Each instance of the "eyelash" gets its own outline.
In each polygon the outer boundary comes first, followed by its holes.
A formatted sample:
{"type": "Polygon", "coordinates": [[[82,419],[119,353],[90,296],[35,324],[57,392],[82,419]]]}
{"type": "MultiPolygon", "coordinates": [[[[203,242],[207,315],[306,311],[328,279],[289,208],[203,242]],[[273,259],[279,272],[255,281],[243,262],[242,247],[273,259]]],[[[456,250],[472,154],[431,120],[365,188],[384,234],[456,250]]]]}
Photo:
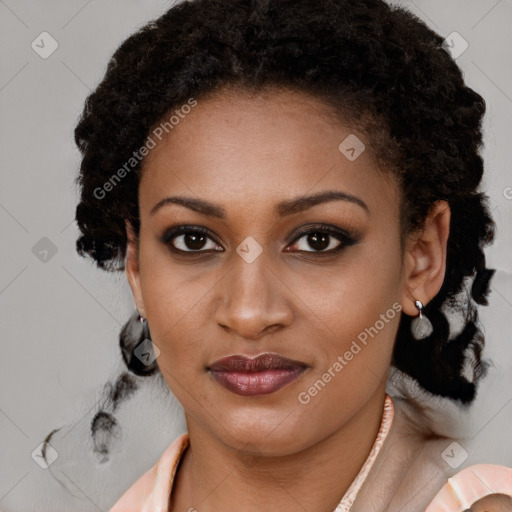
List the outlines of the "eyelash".
{"type": "MultiPolygon", "coordinates": [[[[318,256],[327,255],[332,255],[340,252],[344,249],[359,242],[361,235],[357,232],[352,232],[339,229],[328,225],[322,224],[300,230],[289,245],[294,245],[302,238],[310,234],[323,234],[337,239],[340,243],[335,249],[318,251],[290,251],[295,252],[318,255],[318,256]]],[[[206,236],[219,245],[220,244],[208,229],[198,226],[190,226],[184,225],[168,229],[160,238],[161,242],[168,247],[175,253],[189,256],[214,252],[222,252],[215,249],[199,250],[190,250],[186,251],[176,248],[172,242],[177,236],[188,234],[201,234],[206,236]]]]}

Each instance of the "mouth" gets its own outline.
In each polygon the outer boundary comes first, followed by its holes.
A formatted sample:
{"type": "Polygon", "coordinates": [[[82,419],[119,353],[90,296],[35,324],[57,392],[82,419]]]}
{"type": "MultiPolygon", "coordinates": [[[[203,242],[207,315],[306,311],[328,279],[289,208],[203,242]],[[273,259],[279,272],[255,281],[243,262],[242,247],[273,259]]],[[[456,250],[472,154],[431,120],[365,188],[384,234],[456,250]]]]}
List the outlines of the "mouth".
{"type": "Polygon", "coordinates": [[[309,365],[301,362],[289,359],[274,353],[265,353],[255,357],[250,357],[242,355],[229,356],[218,360],[206,368],[215,380],[226,389],[238,395],[251,396],[262,395],[275,392],[291,382],[299,378],[309,365]]]}

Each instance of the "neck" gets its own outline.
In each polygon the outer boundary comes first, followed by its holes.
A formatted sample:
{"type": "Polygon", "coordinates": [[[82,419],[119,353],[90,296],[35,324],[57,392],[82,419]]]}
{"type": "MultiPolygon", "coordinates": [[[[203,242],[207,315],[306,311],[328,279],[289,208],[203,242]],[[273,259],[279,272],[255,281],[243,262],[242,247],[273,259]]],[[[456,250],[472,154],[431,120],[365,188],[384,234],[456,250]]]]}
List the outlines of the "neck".
{"type": "Polygon", "coordinates": [[[185,510],[197,510],[201,512],[219,511],[239,511],[252,512],[264,510],[310,511],[315,512],[334,510],[367,459],[378,433],[382,418],[385,396],[385,392],[382,387],[370,399],[350,420],[332,434],[309,447],[291,455],[270,457],[250,457],[235,451],[204,430],[197,424],[187,418],[190,445],[184,456],[173,487],[172,511],[185,510]]]}

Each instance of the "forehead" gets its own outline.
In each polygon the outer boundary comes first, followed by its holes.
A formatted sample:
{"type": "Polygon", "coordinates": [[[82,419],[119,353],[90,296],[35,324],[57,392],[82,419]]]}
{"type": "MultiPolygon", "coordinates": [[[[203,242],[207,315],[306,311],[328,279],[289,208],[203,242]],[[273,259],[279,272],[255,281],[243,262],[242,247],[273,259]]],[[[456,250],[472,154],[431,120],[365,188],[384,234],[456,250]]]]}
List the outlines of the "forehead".
{"type": "Polygon", "coordinates": [[[143,174],[140,186],[141,211],[148,210],[165,195],[180,194],[219,201],[219,197],[234,207],[252,202],[259,206],[274,205],[284,199],[328,189],[363,196],[366,203],[377,209],[398,202],[398,187],[391,175],[380,172],[373,157],[371,143],[364,135],[340,121],[331,107],[311,96],[290,90],[269,90],[254,94],[234,90],[197,100],[197,106],[179,112],[179,107],[174,110],[176,124],[158,140],[155,136],[156,147],[150,151],[143,164],[143,174]]]}

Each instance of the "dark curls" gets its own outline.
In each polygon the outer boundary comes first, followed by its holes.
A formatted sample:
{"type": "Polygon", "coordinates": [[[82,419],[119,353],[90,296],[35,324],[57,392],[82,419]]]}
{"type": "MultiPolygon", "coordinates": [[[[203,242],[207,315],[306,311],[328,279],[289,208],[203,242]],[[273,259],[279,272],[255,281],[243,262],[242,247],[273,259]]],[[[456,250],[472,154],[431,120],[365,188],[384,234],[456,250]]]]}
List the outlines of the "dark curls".
{"type": "Polygon", "coordinates": [[[451,209],[446,274],[442,288],[423,310],[435,328],[428,338],[417,342],[410,334],[411,317],[402,314],[392,363],[431,393],[470,403],[476,395],[476,384],[487,368],[481,354],[485,342],[478,325],[477,305],[485,303],[493,270],[486,268],[483,247],[493,241],[495,226],[488,208],[487,197],[479,188],[483,172],[481,122],[486,108],[483,98],[464,83],[462,72],[444,47],[442,38],[406,9],[374,0],[195,0],[180,3],[124,41],[112,57],[103,80],[88,98],[74,137],[83,157],[78,182],[82,194],[75,215],[81,234],[76,244],[79,255],[92,257],[99,267],[108,271],[123,270],[126,246],[125,218],[139,231],[138,188],[141,167],[139,151],[153,128],[182,106],[227,88],[256,92],[269,88],[288,89],[308,94],[326,103],[349,126],[356,127],[366,134],[372,153],[401,186],[401,238],[421,229],[433,202],[446,199],[451,209]],[[448,318],[451,312],[464,315],[464,326],[459,333],[450,332],[448,318]]]}

